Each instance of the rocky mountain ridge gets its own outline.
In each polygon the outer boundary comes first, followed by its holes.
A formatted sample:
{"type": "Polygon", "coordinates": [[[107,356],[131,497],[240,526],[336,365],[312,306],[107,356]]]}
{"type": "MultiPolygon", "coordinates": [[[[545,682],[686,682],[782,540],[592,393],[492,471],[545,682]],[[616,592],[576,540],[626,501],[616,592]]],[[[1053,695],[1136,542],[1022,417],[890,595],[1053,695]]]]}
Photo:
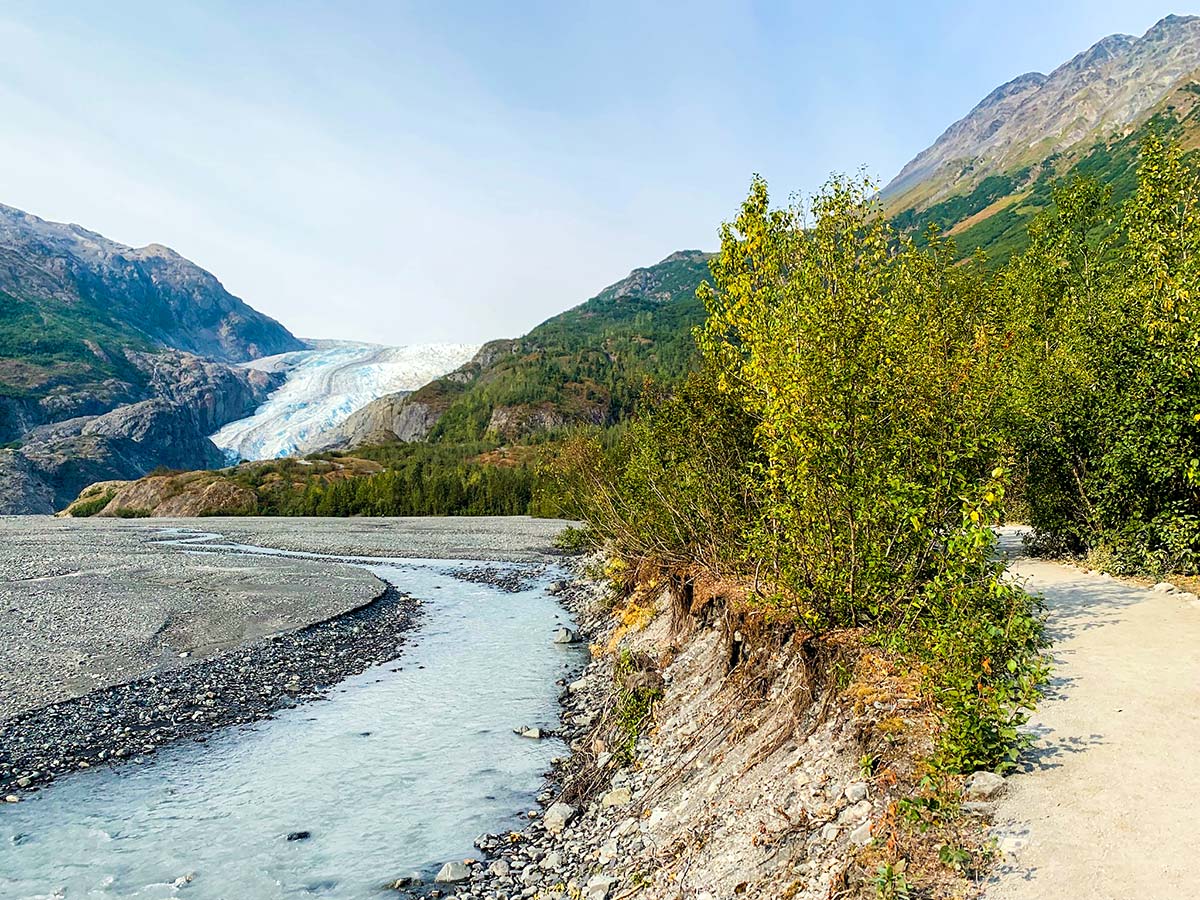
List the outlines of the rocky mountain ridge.
{"type": "Polygon", "coordinates": [[[1139,38],[1122,34],[1108,36],[1047,74],[1026,73],[994,90],[963,118],[951,125],[935,142],[910,161],[881,193],[889,210],[926,206],[979,184],[986,177],[1038,163],[1051,156],[1128,130],[1180,83],[1200,68],[1200,17],[1170,15],[1160,21],[1139,38]]]}
{"type": "Polygon", "coordinates": [[[685,373],[693,358],[691,328],[703,319],[704,312],[695,291],[707,274],[710,254],[696,249],[674,252],[655,265],[637,268],[590,299],[542,323],[520,338],[487,342],[467,364],[413,392],[384,396],[351,415],[339,428],[317,438],[302,449],[310,451],[392,441],[475,441],[490,435],[508,442],[580,424],[607,425],[630,413],[646,376],[668,380],[685,373]]]}
{"type": "Polygon", "coordinates": [[[153,346],[169,347],[224,362],[237,362],[305,347],[284,326],[229,293],[212,274],[164,245],[152,244],[135,249],[73,224],[51,222],[0,203],[0,290],[16,303],[75,312],[78,316],[97,318],[140,337],[153,346]]]}
{"type": "Polygon", "coordinates": [[[132,248],[75,225],[51,222],[0,204],[0,448],[0,513],[50,512],[65,505],[89,482],[114,478],[136,478],[159,466],[194,468],[219,464],[224,458],[206,435],[255,410],[281,377],[234,368],[231,363],[306,346],[278,323],[227,292],[213,275],[163,245],[132,248]]]}

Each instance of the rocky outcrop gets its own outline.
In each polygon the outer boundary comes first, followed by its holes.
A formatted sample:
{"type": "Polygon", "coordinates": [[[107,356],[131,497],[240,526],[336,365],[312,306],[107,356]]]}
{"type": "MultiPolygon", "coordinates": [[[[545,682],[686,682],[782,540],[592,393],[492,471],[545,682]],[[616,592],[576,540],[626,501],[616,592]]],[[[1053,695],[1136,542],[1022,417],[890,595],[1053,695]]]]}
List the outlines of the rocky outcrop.
{"type": "MultiPolygon", "coordinates": [[[[921,794],[934,719],[910,675],[875,649],[857,644],[848,634],[827,642],[743,603],[743,587],[680,581],[666,590],[655,580],[614,601],[611,584],[579,581],[557,588],[586,632],[593,657],[581,677],[564,684],[562,727],[555,732],[571,748],[571,758],[557,762],[553,781],[538,798],[545,810],[520,832],[481,836],[476,845],[486,858],[471,865],[470,880],[445,895],[459,900],[561,894],[584,898],[781,898],[876,897],[880,868],[902,844],[907,878],[896,883],[939,886],[930,896],[974,896],[966,873],[950,870],[939,856],[946,843],[978,853],[986,844],[985,817],[972,812],[936,829],[909,825],[897,813],[921,794]]],[[[580,569],[597,571],[599,557],[580,562],[580,569]]]]}
{"type": "Polygon", "coordinates": [[[386,395],[375,400],[353,413],[338,426],[322,433],[304,445],[305,452],[315,452],[328,449],[347,448],[368,444],[392,443],[398,440],[408,441],[424,439],[436,423],[437,414],[425,404],[410,404],[406,401],[411,392],[403,391],[386,395]]]}
{"type": "Polygon", "coordinates": [[[222,478],[196,479],[182,485],[172,476],[146,477],[120,487],[100,515],[151,515],[163,517],[191,517],[218,513],[229,514],[251,514],[257,511],[257,496],[250,489],[222,478]]]}
{"type": "MultiPolygon", "coordinates": [[[[564,427],[572,420],[560,409],[547,404],[534,405],[498,406],[493,409],[487,428],[489,432],[505,440],[512,440],[534,433],[558,430],[564,427]]],[[[600,424],[603,415],[602,411],[597,411],[596,416],[588,420],[589,424],[600,424]]]]}
{"type": "Polygon", "coordinates": [[[1084,141],[1091,142],[1128,128],[1200,68],[1200,18],[1192,16],[1167,16],[1138,39],[1128,35],[1111,35],[1048,74],[1027,73],[996,89],[963,118],[949,127],[935,143],[912,159],[882,192],[884,200],[898,208],[932,203],[942,197],[961,192],[989,175],[1010,171],[1064,151],[1084,141]]]}
{"type": "Polygon", "coordinates": [[[152,397],[104,411],[37,425],[21,436],[19,450],[9,452],[6,469],[22,473],[17,486],[0,493],[0,514],[46,513],[67,506],[85,486],[100,481],[136,479],[157,468],[202,469],[224,465],[224,456],[206,436],[229,420],[242,417],[254,409],[278,381],[277,376],[202,359],[186,353],[171,351],[157,354],[130,352],[129,361],[145,374],[152,397]]]}
{"type": "Polygon", "coordinates": [[[27,515],[52,513],[55,509],[53,490],[39,476],[25,457],[13,450],[0,450],[0,510],[5,514],[27,515]]]}

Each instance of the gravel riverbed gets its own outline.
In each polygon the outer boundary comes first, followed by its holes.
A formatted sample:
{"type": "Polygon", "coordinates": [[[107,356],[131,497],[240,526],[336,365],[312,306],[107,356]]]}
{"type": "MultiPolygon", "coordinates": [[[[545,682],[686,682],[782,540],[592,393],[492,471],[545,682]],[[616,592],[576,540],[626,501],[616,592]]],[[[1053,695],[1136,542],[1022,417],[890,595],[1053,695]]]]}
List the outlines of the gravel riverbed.
{"type": "MultiPolygon", "coordinates": [[[[468,558],[500,562],[546,562],[553,554],[552,541],[564,522],[523,519],[344,519],[64,520],[38,517],[0,518],[0,795],[14,797],[63,773],[114,760],[138,760],[164,744],[187,739],[202,740],[214,728],[253,721],[324,690],[341,679],[397,657],[421,607],[360,567],[337,561],[205,552],[160,542],[180,534],[166,531],[219,533],[222,541],[300,552],[376,557],[468,558]]],[[[463,574],[516,590],[511,570],[481,566],[463,574]]]]}

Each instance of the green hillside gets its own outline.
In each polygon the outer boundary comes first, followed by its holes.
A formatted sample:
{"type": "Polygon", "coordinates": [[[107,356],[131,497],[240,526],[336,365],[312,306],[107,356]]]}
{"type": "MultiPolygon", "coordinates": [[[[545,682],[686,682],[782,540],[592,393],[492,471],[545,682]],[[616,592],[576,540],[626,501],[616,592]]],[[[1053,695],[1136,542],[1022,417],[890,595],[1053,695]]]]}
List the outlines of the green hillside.
{"type": "Polygon", "coordinates": [[[1139,147],[1151,130],[1176,140],[1191,151],[1200,143],[1200,82],[1190,80],[1163,100],[1139,125],[1128,132],[1097,141],[1080,150],[1065,154],[1054,154],[1037,163],[1013,171],[984,178],[968,193],[951,196],[925,207],[915,206],[898,211],[887,210],[896,229],[911,234],[922,244],[931,225],[953,237],[962,258],[983,250],[991,266],[1001,266],[1028,245],[1028,226],[1033,217],[1052,206],[1052,190],[1056,184],[1079,177],[1093,177],[1112,187],[1114,201],[1121,204],[1136,191],[1139,147]]]}
{"type": "Polygon", "coordinates": [[[437,442],[479,441],[489,434],[504,438],[519,438],[581,423],[608,425],[631,413],[646,378],[670,382],[686,372],[696,355],[691,330],[704,319],[703,307],[696,297],[696,289],[708,274],[708,253],[682,250],[653,266],[637,270],[584,303],[542,323],[516,342],[497,342],[488,360],[425,386],[411,398],[445,410],[429,438],[437,442]]]}

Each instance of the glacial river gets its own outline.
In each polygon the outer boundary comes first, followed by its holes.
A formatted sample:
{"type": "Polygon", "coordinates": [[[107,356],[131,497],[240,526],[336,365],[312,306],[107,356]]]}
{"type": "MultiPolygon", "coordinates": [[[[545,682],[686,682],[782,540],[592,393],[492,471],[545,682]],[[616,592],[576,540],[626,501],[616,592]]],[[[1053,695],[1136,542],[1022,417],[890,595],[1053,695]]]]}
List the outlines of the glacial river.
{"type": "Polygon", "coordinates": [[[0,898],[194,898],[198,900],[260,900],[297,897],[358,898],[381,896],[386,882],[416,872],[427,879],[447,860],[473,855],[472,840],[482,832],[518,827],[521,813],[531,809],[552,757],[566,752],[559,740],[532,741],[512,733],[521,724],[557,724],[556,680],[581,668],[583,651],[552,643],[553,630],[567,618],[546,589],[552,576],[542,576],[519,594],[460,580],[448,571],[480,564],[458,561],[377,560],[363,564],[380,577],[426,602],[424,614],[399,659],[341,682],[324,700],[305,703],[254,726],[217,731],[205,744],[179,744],[161,750],[140,764],[90,770],[62,779],[19,804],[0,806],[0,898]],[[306,840],[287,841],[289,832],[310,831],[306,840]]]}

